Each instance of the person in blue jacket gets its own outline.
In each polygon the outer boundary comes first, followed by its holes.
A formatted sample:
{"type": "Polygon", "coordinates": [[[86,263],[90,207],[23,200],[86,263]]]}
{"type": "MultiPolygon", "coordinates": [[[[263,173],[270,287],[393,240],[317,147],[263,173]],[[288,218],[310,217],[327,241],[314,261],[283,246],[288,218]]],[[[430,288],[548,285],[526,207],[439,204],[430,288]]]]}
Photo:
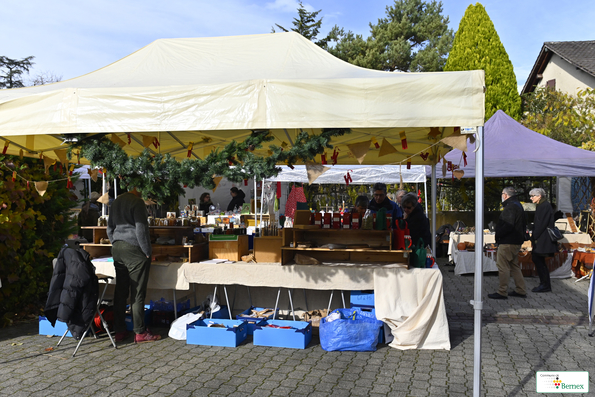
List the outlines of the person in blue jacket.
{"type": "Polygon", "coordinates": [[[368,205],[368,209],[372,211],[372,212],[376,212],[382,208],[385,208],[387,215],[390,214],[392,215],[393,226],[396,218],[402,218],[403,214],[401,209],[398,204],[394,202],[387,197],[387,189],[386,184],[382,183],[375,183],[373,187],[373,198],[368,205]]]}

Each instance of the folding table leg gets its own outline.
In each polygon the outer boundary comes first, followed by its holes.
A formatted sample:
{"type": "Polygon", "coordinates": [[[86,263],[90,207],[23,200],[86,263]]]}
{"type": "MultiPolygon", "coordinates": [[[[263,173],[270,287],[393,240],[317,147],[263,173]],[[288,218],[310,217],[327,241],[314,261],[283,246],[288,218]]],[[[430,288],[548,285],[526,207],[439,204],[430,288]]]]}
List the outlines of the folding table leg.
{"type": "Polygon", "coordinates": [[[295,313],[292,300],[292,294],[290,289],[288,289],[288,291],[289,301],[293,318],[293,321],[295,321],[295,313]]]}
{"type": "Polygon", "coordinates": [[[306,311],[309,311],[307,300],[306,289],[303,289],[305,303],[306,311]]]}

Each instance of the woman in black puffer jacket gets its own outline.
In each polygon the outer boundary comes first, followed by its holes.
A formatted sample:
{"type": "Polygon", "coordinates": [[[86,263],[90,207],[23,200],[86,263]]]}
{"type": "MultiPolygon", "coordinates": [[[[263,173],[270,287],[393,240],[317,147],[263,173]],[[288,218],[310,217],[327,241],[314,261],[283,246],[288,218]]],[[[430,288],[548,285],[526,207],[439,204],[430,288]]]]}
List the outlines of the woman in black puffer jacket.
{"type": "Polygon", "coordinates": [[[555,223],[554,218],[554,213],[551,204],[547,201],[544,189],[540,188],[535,188],[530,191],[530,199],[536,206],[535,216],[533,230],[531,238],[532,244],[532,259],[538,273],[540,280],[540,285],[532,290],[534,292],[551,292],[551,287],[549,271],[545,262],[545,257],[552,257],[557,250],[557,243],[553,243],[550,238],[547,228],[553,228],[555,223]]]}

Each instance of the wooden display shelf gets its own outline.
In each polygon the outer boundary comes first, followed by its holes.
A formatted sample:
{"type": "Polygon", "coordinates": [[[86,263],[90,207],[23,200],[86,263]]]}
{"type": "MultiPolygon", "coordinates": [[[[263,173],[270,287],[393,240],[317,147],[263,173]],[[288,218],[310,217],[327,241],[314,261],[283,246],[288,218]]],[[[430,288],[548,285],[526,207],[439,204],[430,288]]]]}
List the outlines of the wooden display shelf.
{"type": "MultiPolygon", "coordinates": [[[[208,247],[206,243],[199,243],[192,245],[183,245],[182,240],[184,236],[193,237],[193,226],[149,226],[152,241],[156,236],[161,237],[175,238],[175,244],[171,245],[152,244],[152,254],[154,257],[159,256],[172,256],[179,257],[186,256],[190,262],[197,262],[208,257],[208,247]]],[[[80,245],[89,253],[92,258],[103,256],[111,255],[111,244],[101,244],[100,240],[107,237],[107,226],[85,226],[80,229],[89,229],[93,230],[93,242],[80,245]]]]}
{"type": "Polygon", "coordinates": [[[392,250],[392,230],[335,229],[294,229],[284,229],[281,264],[286,264],[292,261],[297,253],[303,254],[324,262],[356,262],[366,263],[373,262],[408,263],[408,250],[392,250]],[[345,245],[370,244],[370,248],[324,248],[319,246],[327,244],[338,244],[345,245]],[[298,243],[310,242],[317,247],[305,248],[297,247],[298,243]]]}

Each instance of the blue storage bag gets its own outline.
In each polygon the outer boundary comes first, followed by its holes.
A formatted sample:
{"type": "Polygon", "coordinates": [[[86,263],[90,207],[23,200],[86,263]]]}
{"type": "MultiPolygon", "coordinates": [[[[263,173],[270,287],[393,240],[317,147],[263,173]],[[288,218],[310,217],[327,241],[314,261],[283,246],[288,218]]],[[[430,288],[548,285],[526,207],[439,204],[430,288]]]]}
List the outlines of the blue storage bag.
{"type": "Polygon", "coordinates": [[[341,317],[333,321],[328,321],[328,316],[321,320],[319,328],[319,335],[321,346],[325,351],[376,351],[379,338],[380,329],[383,325],[382,321],[376,319],[374,313],[364,312],[356,308],[350,309],[337,309],[329,314],[330,317],[333,313],[339,313],[341,317]]]}

